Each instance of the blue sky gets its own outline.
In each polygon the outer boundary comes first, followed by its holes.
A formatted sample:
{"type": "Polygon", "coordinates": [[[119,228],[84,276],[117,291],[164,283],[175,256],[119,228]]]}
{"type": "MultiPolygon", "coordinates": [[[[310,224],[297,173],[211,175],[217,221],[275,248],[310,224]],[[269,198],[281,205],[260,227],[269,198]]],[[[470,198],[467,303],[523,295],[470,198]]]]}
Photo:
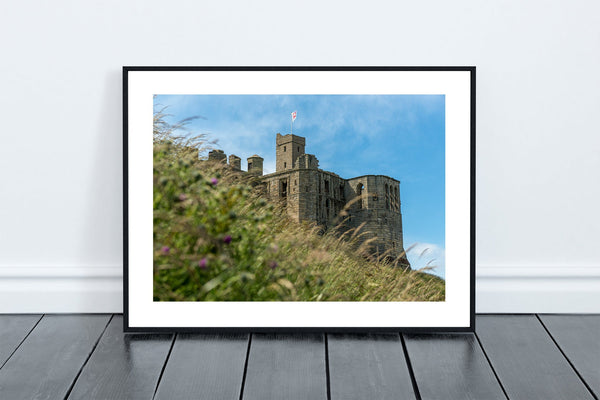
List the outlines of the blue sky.
{"type": "Polygon", "coordinates": [[[290,134],[291,111],[297,111],[297,118],[293,125],[293,133],[306,138],[306,152],[317,156],[321,168],[347,178],[368,174],[388,175],[401,181],[400,190],[405,249],[415,243],[415,248],[407,253],[413,268],[421,268],[430,262],[438,267],[430,273],[445,277],[445,271],[445,96],[439,95],[163,95],[155,97],[155,105],[167,107],[168,121],[172,123],[191,116],[202,116],[188,125],[193,133],[206,133],[211,140],[218,140],[217,147],[223,149],[227,155],[236,154],[242,158],[242,169],[246,169],[246,158],[254,154],[263,156],[265,173],[275,172],[275,134],[290,134]]]}

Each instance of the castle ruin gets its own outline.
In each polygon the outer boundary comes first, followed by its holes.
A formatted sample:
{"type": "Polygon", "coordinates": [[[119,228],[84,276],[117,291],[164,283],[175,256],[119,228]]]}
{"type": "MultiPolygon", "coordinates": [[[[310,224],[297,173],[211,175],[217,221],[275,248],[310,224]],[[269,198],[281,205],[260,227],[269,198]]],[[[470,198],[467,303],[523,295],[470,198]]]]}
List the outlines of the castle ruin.
{"type": "MultiPolygon", "coordinates": [[[[255,154],[248,158],[248,172],[261,177],[268,197],[280,203],[286,210],[289,216],[297,222],[308,221],[316,223],[326,229],[336,223],[340,223],[339,215],[346,205],[351,204],[346,211],[348,215],[344,217],[343,226],[347,229],[359,227],[363,223],[361,241],[372,239],[372,250],[378,254],[387,254],[394,259],[401,257],[400,265],[411,268],[404,252],[399,180],[383,175],[366,175],[345,179],[334,173],[320,169],[316,156],[305,152],[305,137],[290,134],[284,135],[276,134],[276,172],[263,175],[263,158],[255,154]]],[[[226,163],[227,158],[223,150],[214,150],[209,153],[209,160],[226,163]]],[[[229,155],[229,166],[236,170],[241,170],[241,159],[234,155],[229,155]]]]}

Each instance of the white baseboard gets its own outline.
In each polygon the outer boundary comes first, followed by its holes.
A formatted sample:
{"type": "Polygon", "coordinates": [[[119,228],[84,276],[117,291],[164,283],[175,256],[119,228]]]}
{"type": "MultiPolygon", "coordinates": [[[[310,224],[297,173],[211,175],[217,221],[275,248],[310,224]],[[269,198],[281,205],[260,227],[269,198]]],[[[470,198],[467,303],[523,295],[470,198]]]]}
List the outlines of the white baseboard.
{"type": "MultiPolygon", "coordinates": [[[[476,295],[476,309],[478,313],[600,313],[600,267],[502,267],[480,266],[477,270],[476,295]]],[[[49,266],[23,267],[0,267],[0,313],[119,313],[123,311],[122,295],[122,267],[118,266],[61,267],[49,266]]]]}
{"type": "Polygon", "coordinates": [[[600,313],[600,267],[596,266],[578,267],[541,267],[535,266],[521,267],[505,266],[499,267],[477,266],[476,293],[476,312],[481,313],[600,313]]]}
{"type": "Polygon", "coordinates": [[[99,267],[93,266],[88,267],[21,266],[17,267],[0,267],[0,313],[119,313],[123,311],[122,266],[99,267]]]}

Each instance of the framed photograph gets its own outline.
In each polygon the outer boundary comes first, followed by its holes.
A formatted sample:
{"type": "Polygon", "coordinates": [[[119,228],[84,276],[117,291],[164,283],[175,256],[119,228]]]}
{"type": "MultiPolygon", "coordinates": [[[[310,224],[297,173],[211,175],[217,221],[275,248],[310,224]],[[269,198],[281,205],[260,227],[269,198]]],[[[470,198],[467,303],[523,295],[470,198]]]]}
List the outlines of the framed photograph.
{"type": "Polygon", "coordinates": [[[470,331],[474,329],[475,279],[475,67],[123,67],[124,158],[124,331],[242,331],[246,332],[299,331],[339,332],[354,331],[470,331]]]}

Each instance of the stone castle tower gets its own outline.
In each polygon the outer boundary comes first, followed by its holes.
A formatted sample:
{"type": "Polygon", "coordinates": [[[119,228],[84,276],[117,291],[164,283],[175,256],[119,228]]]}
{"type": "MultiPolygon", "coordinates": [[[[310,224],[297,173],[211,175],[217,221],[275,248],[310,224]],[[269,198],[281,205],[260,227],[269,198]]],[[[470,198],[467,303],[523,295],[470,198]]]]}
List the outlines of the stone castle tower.
{"type": "MultiPolygon", "coordinates": [[[[248,172],[261,176],[266,188],[266,193],[269,198],[277,201],[285,207],[289,216],[296,221],[311,221],[326,228],[339,221],[339,214],[347,203],[351,203],[344,225],[348,229],[364,224],[362,240],[373,239],[372,245],[375,252],[382,254],[386,252],[394,259],[402,255],[404,251],[399,181],[385,175],[366,175],[345,179],[334,173],[320,169],[318,160],[315,155],[305,153],[306,138],[292,134],[284,135],[276,134],[276,171],[263,176],[263,159],[256,155],[248,157],[248,172]]],[[[225,162],[226,156],[221,150],[214,150],[209,155],[209,160],[225,162]]],[[[240,169],[239,157],[230,155],[231,168],[240,169]]],[[[411,267],[405,255],[401,259],[401,264],[405,267],[411,267]]]]}

